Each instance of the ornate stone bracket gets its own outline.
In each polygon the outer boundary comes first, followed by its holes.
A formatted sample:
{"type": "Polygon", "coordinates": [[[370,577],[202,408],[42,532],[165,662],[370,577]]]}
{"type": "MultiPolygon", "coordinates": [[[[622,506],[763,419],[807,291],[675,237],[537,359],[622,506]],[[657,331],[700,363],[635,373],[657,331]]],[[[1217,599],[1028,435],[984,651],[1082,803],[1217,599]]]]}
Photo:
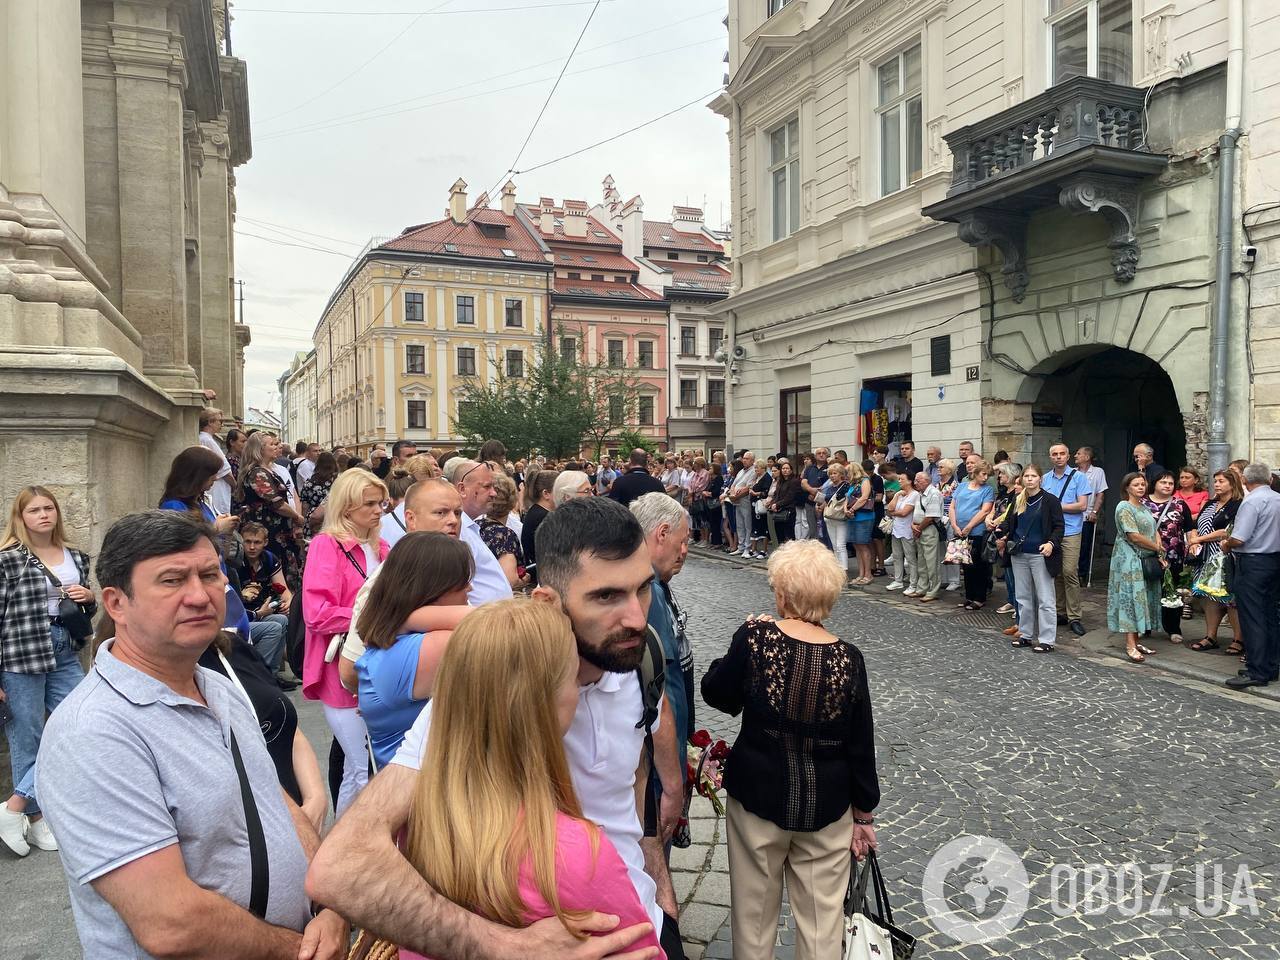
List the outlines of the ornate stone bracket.
{"type": "Polygon", "coordinates": [[[1002,273],[1016,303],[1024,299],[1029,280],[1026,261],[1026,217],[987,210],[978,210],[963,215],[957,220],[959,239],[972,246],[992,246],[1000,252],[1003,260],[1002,273]]]}
{"type": "Polygon", "coordinates": [[[1099,213],[1106,219],[1112,231],[1108,245],[1112,252],[1112,263],[1116,281],[1131,282],[1135,275],[1141,249],[1135,233],[1139,209],[1139,191],[1133,183],[1099,174],[1079,174],[1065,182],[1060,189],[1059,200],[1061,206],[1073,213],[1099,213]]]}

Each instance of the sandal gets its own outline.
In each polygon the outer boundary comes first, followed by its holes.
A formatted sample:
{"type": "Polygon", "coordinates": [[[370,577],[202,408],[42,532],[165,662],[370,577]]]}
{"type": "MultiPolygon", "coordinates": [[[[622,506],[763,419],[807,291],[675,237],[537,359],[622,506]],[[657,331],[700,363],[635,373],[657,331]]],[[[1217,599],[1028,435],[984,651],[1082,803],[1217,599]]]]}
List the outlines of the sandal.
{"type": "Polygon", "coordinates": [[[1145,662],[1145,656],[1136,649],[1126,650],[1126,657],[1132,662],[1137,663],[1141,663],[1145,662]]]}
{"type": "Polygon", "coordinates": [[[1032,647],[1033,652],[1040,653],[1047,653],[1054,652],[1057,646],[1048,644],[1039,643],[1032,647]]]}
{"type": "Polygon", "coordinates": [[[1219,644],[1216,638],[1207,636],[1189,645],[1189,649],[1199,652],[1201,652],[1219,648],[1219,644]]]}
{"type": "Polygon", "coordinates": [[[1013,648],[1032,647],[1036,646],[1031,640],[1019,637],[1011,640],[1011,645],[1013,648]]]}
{"type": "Polygon", "coordinates": [[[1141,653],[1147,656],[1151,656],[1155,654],[1154,650],[1141,644],[1137,644],[1136,649],[1141,653]]]}
{"type": "Polygon", "coordinates": [[[1241,655],[1244,651],[1243,645],[1238,641],[1233,640],[1224,651],[1224,655],[1241,655]]]}
{"type": "Polygon", "coordinates": [[[1183,644],[1184,639],[1182,635],[1177,633],[1170,635],[1169,640],[1170,644],[1175,645],[1179,645],[1183,644]]]}

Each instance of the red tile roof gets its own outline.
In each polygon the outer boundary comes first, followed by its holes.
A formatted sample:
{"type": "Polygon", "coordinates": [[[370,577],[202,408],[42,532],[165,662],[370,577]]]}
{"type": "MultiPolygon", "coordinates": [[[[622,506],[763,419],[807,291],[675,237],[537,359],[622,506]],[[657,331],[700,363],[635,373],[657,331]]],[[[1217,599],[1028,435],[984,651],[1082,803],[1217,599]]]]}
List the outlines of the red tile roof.
{"type": "Polygon", "coordinates": [[[715,264],[658,264],[671,273],[670,286],[677,289],[689,289],[711,291],[728,291],[731,280],[730,272],[715,264]]]}
{"type": "Polygon", "coordinates": [[[561,244],[560,237],[551,242],[555,265],[559,268],[580,268],[584,270],[609,271],[635,273],[638,268],[636,264],[616,251],[595,251],[574,247],[568,249],[561,244]]]}
{"type": "MultiPolygon", "coordinates": [[[[539,227],[541,212],[540,207],[533,205],[524,205],[526,211],[543,239],[550,244],[560,243],[587,244],[612,247],[620,250],[622,245],[621,240],[592,216],[585,216],[587,232],[586,237],[573,237],[564,235],[563,223],[554,225],[554,236],[542,233],[539,227]]],[[[556,219],[563,219],[563,211],[558,207],[552,211],[556,219]]]]}
{"type": "Polygon", "coordinates": [[[662,296],[635,284],[604,281],[576,280],[556,277],[553,288],[555,294],[573,296],[583,296],[621,300],[646,301],[663,301],[662,296]]]}
{"type": "Polygon", "coordinates": [[[456,224],[450,218],[406,229],[401,235],[380,245],[384,249],[515,262],[547,264],[546,257],[538,242],[514,216],[508,216],[500,210],[484,209],[472,212],[463,225],[456,224]],[[505,227],[505,236],[489,236],[481,230],[480,224],[505,227]],[[510,258],[503,253],[504,249],[510,250],[516,255],[510,258]]]}
{"type": "Polygon", "coordinates": [[[644,220],[643,243],[646,248],[653,248],[702,252],[722,256],[724,251],[722,245],[701,232],[694,233],[678,231],[671,222],[644,220]]]}

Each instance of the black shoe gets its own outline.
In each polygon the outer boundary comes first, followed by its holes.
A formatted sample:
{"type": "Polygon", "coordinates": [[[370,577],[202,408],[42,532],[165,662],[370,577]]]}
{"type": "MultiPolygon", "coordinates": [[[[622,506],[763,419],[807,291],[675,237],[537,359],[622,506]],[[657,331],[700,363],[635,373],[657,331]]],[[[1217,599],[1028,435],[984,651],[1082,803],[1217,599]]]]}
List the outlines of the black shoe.
{"type": "Polygon", "coordinates": [[[1078,636],[1082,637],[1087,633],[1080,620],[1076,620],[1071,620],[1069,625],[1071,632],[1078,636]]]}
{"type": "Polygon", "coordinates": [[[281,690],[286,692],[294,690],[300,685],[299,681],[287,679],[277,675],[275,679],[277,685],[281,690]]]}
{"type": "Polygon", "coordinates": [[[1066,626],[1068,623],[1067,617],[1064,615],[1059,615],[1057,618],[1057,626],[1066,626]]]}
{"type": "Polygon", "coordinates": [[[1255,686],[1264,686],[1268,685],[1269,681],[1255,678],[1247,675],[1228,678],[1225,682],[1226,686],[1235,689],[1242,689],[1255,686]]]}

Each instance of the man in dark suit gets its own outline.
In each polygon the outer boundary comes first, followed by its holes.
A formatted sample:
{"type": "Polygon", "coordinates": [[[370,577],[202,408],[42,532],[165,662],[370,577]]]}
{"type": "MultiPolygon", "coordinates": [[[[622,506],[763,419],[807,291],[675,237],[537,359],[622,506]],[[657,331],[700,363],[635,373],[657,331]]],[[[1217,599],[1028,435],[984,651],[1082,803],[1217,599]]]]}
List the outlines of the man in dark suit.
{"type": "Polygon", "coordinates": [[[647,465],[649,456],[645,450],[637,448],[630,453],[628,469],[614,481],[608,496],[626,506],[639,497],[650,492],[665,493],[665,487],[660,479],[649,474],[647,465]]]}

